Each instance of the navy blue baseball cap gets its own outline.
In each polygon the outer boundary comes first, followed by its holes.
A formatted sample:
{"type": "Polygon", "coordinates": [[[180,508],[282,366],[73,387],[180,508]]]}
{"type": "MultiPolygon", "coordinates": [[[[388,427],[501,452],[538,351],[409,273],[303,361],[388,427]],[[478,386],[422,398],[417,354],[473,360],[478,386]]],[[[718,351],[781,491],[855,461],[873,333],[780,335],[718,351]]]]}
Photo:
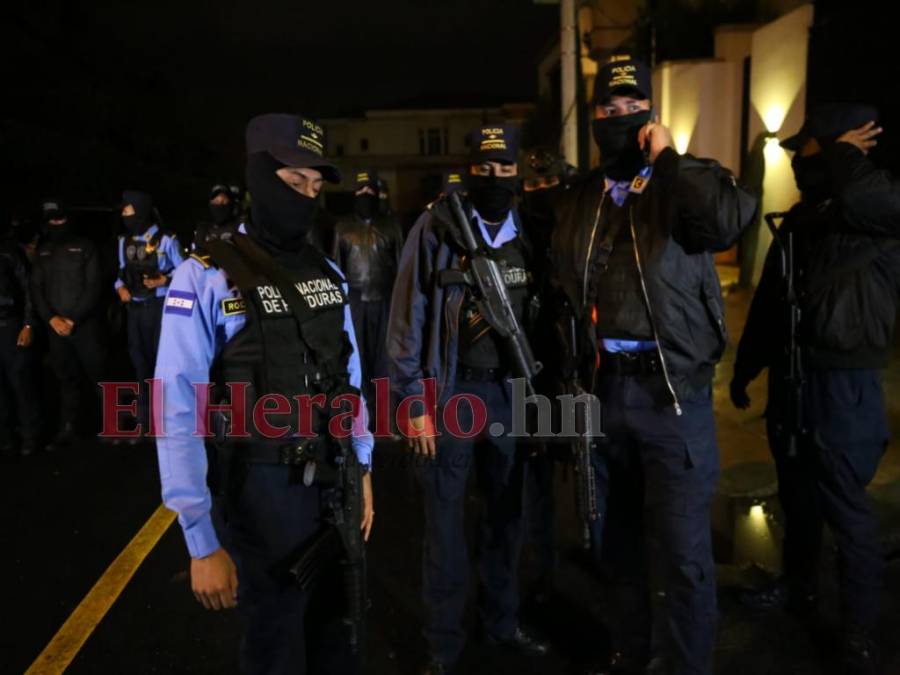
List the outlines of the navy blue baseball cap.
{"type": "Polygon", "coordinates": [[[312,168],[321,172],[325,180],[332,183],[340,183],[341,175],[337,166],[325,157],[326,139],[324,128],[317,122],[309,118],[287,114],[277,114],[273,113],[256,116],[248,123],[246,131],[246,144],[248,154],[266,152],[283,165],[294,168],[312,168]]]}
{"type": "Polygon", "coordinates": [[[640,99],[652,99],[652,77],[650,69],[642,61],[626,56],[613,56],[610,61],[600,68],[595,79],[593,103],[597,105],[608,103],[612,95],[632,95],[640,99]]]}
{"type": "Polygon", "coordinates": [[[377,191],[380,180],[377,171],[373,169],[361,169],[356,174],[355,181],[356,189],[359,190],[365,187],[371,187],[377,191]]]}
{"type": "Polygon", "coordinates": [[[465,190],[464,173],[460,171],[447,171],[443,173],[442,182],[442,192],[447,195],[448,195],[465,190]]]}
{"type": "Polygon", "coordinates": [[[518,159],[520,131],[517,126],[509,124],[488,124],[471,131],[468,137],[470,152],[470,163],[477,164],[488,161],[495,161],[509,163],[516,163],[518,159]]]}
{"type": "Polygon", "coordinates": [[[42,206],[42,214],[45,221],[56,220],[60,220],[67,217],[64,205],[62,203],[59,199],[53,198],[48,198],[43,201],[42,206]]]}
{"type": "Polygon", "coordinates": [[[861,127],[869,122],[878,122],[878,110],[873,106],[861,104],[837,103],[830,103],[817,106],[808,115],[802,127],[797,133],[782,141],[779,145],[788,150],[797,151],[811,138],[826,142],[831,141],[849,130],[861,127]]]}

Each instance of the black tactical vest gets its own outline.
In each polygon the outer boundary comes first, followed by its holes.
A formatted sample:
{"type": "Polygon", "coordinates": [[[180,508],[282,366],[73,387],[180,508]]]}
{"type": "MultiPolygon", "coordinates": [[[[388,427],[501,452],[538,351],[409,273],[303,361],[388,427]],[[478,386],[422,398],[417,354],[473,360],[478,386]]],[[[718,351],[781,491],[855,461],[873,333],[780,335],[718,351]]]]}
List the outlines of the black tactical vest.
{"type": "MultiPolygon", "coordinates": [[[[479,312],[470,289],[467,289],[459,317],[459,334],[458,359],[460,366],[482,369],[498,368],[507,370],[512,366],[503,356],[506,352],[504,341],[487,324],[479,312]]],[[[526,307],[529,300],[529,288],[531,284],[531,274],[527,269],[527,260],[525,244],[521,237],[517,237],[498,248],[489,250],[491,254],[499,263],[516,317],[521,325],[524,321],[526,307]]]]}
{"type": "MultiPolygon", "coordinates": [[[[222,300],[222,313],[242,312],[246,314],[246,324],[225,346],[213,365],[211,378],[214,382],[214,397],[219,403],[228,400],[229,392],[225,385],[230,382],[246,382],[250,384],[245,398],[248,427],[254,442],[281,444],[289,442],[288,435],[298,431],[298,405],[293,396],[324,393],[328,403],[338,394],[355,392],[349,385],[347,366],[352,347],[344,327],[344,306],[347,301],[342,289],[340,277],[328,263],[322,253],[307,245],[292,263],[290,270],[277,264],[256,244],[245,235],[237,234],[229,240],[211,240],[205,244],[211,263],[224,270],[230,281],[239,291],[239,297],[222,300]],[[268,394],[281,394],[291,401],[292,412],[287,415],[268,414],[266,418],[271,425],[291,427],[283,438],[267,440],[260,436],[252,423],[252,407],[259,398],[268,394]]],[[[317,415],[312,433],[325,433],[330,405],[326,405],[325,412],[317,415]]],[[[228,439],[246,443],[248,439],[228,439]]]]}
{"type": "Polygon", "coordinates": [[[156,289],[149,289],[143,284],[144,276],[155,277],[160,273],[158,257],[162,234],[159,230],[147,241],[142,235],[123,237],[123,255],[125,262],[123,282],[134,297],[144,298],[156,295],[156,289]]]}
{"type": "Polygon", "coordinates": [[[610,200],[606,200],[611,204],[604,223],[594,242],[593,258],[589,274],[589,296],[594,298],[597,320],[596,330],[598,338],[637,340],[653,340],[653,332],[643,295],[630,226],[628,205],[620,207],[610,200]],[[605,266],[596,264],[604,241],[612,228],[617,228],[611,252],[605,266]]]}

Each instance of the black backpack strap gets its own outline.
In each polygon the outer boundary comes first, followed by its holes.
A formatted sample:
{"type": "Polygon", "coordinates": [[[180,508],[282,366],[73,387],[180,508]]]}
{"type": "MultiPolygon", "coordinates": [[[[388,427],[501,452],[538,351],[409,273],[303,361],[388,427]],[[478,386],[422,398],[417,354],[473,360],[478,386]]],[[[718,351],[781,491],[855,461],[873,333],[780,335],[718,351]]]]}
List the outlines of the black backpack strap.
{"type": "Polygon", "coordinates": [[[211,240],[204,245],[204,252],[208,254],[209,263],[222,269],[233,283],[239,287],[245,288],[255,286],[257,282],[257,276],[233,244],[223,240],[211,240]]]}

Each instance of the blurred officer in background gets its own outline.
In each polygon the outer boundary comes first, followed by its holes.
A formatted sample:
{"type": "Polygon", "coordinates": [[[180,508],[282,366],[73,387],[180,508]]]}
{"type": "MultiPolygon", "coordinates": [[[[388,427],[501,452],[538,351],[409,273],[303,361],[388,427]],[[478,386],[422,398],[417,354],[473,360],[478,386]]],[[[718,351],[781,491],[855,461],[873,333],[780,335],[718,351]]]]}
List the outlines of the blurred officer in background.
{"type": "Polygon", "coordinates": [[[33,351],[35,319],[31,297],[27,259],[20,245],[9,230],[11,224],[5,212],[0,214],[0,453],[7,455],[16,451],[15,433],[17,429],[19,438],[18,451],[22,456],[28,456],[38,449],[41,431],[40,402],[37,394],[35,361],[33,351]]]}
{"type": "Polygon", "coordinates": [[[359,171],[355,177],[354,211],[352,215],[338,220],[335,232],[333,258],[344,273],[350,290],[349,301],[362,360],[364,392],[371,407],[375,405],[375,397],[371,380],[388,376],[385,341],[392,288],[397,273],[401,244],[401,233],[393,217],[382,213],[383,208],[378,186],[380,181],[376,172],[372,169],[359,171]]]}
{"type": "Polygon", "coordinates": [[[128,349],[139,387],[137,417],[144,433],[148,432],[149,392],[146,380],[153,376],[162,318],[163,303],[173,270],[183,261],[181,248],[175,235],[163,232],[157,222],[158,218],[150,195],[136,190],[127,190],[123,193],[121,216],[127,233],[119,238],[119,274],[114,285],[121,301],[127,305],[127,323],[128,349]]]}
{"type": "Polygon", "coordinates": [[[76,437],[80,403],[86,390],[90,392],[86,400],[95,402],[99,395],[98,382],[101,378],[106,352],[100,308],[102,289],[102,272],[98,253],[92,241],[72,232],[65,210],[58,200],[47,200],[43,206],[44,220],[47,226],[45,239],[38,246],[31,280],[32,300],[38,317],[49,326],[48,336],[51,365],[60,382],[61,414],[59,431],[47,448],[53,450],[70,444],[76,437]]]}
{"type": "Polygon", "coordinates": [[[793,236],[793,264],[797,298],[787,298],[778,240],[771,246],[738,349],[731,389],[732,400],[739,409],[750,405],[745,387],[768,366],[767,431],[779,478],[779,496],[785,517],[782,578],[741,598],[756,609],[783,607],[810,618],[816,610],[823,527],[827,523],[837,543],[843,629],[843,660],[846,673],[876,673],[879,659],[873,637],[881,605],[885,564],[877,520],[865,491],[875,474],[889,437],[881,377],[892,350],[900,282],[900,182],[874,165],[868,155],[882,129],[877,126],[877,110],[866,105],[830,104],[813,109],[800,131],[780,144],[795,153],[792,164],[802,200],[787,213],[779,231],[779,241],[793,236]],[[787,316],[787,302],[797,303],[800,320],[795,343],[773,323],[773,316],[787,316]],[[799,381],[789,373],[788,354],[797,358],[799,381]],[[793,399],[797,386],[800,400],[793,399]]]}
{"type": "Polygon", "coordinates": [[[192,249],[202,248],[202,244],[209,238],[228,239],[236,232],[242,231],[243,225],[241,218],[239,196],[233,191],[234,186],[229,186],[221,183],[213,186],[209,196],[209,208],[210,220],[199,224],[195,231],[192,245],[192,249]]]}

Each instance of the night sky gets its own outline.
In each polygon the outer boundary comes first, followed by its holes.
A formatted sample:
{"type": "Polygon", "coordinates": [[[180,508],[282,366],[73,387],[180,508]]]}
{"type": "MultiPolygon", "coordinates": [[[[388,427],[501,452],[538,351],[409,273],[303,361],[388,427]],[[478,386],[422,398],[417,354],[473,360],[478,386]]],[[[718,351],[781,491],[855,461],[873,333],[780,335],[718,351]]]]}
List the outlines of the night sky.
{"type": "Polygon", "coordinates": [[[558,25],[558,5],[536,5],[530,0],[455,0],[451,2],[392,0],[377,2],[239,1],[208,3],[167,0],[127,2],[109,0],[87,3],[41,0],[4,4],[2,11],[2,70],[7,102],[2,113],[4,156],[16,155],[19,165],[1,169],[5,185],[17,184],[15,195],[33,197],[48,190],[95,200],[107,199],[114,183],[150,184],[170,197],[202,183],[201,201],[215,172],[227,179],[240,172],[244,124],[254,114],[273,111],[303,112],[317,117],[356,114],[370,108],[415,105],[459,105],[534,100],[537,88],[536,61],[554,39],[558,25]]]}

